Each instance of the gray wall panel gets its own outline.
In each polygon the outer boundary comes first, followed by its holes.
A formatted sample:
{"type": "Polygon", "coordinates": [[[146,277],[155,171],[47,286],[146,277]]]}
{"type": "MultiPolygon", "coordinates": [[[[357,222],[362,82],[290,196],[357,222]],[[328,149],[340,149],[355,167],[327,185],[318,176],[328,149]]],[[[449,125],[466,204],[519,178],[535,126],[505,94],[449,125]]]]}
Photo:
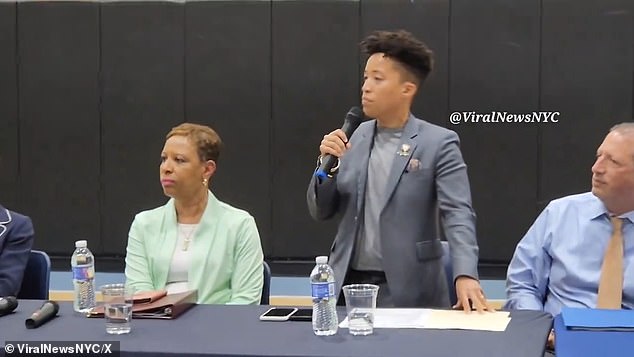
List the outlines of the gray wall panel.
{"type": "Polygon", "coordinates": [[[273,116],[272,154],[273,178],[273,255],[281,257],[311,257],[315,255],[327,254],[334,237],[335,222],[314,222],[308,214],[305,195],[310,177],[314,170],[320,141],[325,134],[341,126],[345,115],[351,106],[360,105],[358,33],[359,10],[357,2],[321,1],[273,1],[272,6],[273,70],[272,74],[273,116]]]}
{"type": "Polygon", "coordinates": [[[223,201],[246,210],[255,217],[266,256],[272,254],[271,215],[271,178],[273,169],[270,160],[271,92],[271,72],[270,3],[265,1],[215,1],[211,2],[194,2],[186,4],[186,117],[188,121],[206,124],[217,130],[225,145],[219,160],[218,170],[212,181],[211,190],[223,201]]]}
{"type": "Polygon", "coordinates": [[[17,105],[17,74],[16,51],[16,3],[0,2],[0,58],[0,104],[0,204],[10,208],[17,209],[18,173],[18,128],[17,105]]]}
{"type": "Polygon", "coordinates": [[[88,238],[91,249],[98,254],[102,252],[100,245],[99,188],[99,117],[98,68],[99,38],[98,3],[44,2],[21,2],[18,6],[19,104],[21,187],[21,209],[32,217],[38,237],[34,246],[54,254],[71,254],[74,249],[74,240],[88,238]]]}
{"type": "Polygon", "coordinates": [[[559,123],[540,127],[541,137],[540,155],[542,162],[540,173],[540,186],[538,199],[541,209],[550,199],[569,194],[587,191],[591,188],[591,169],[597,149],[610,127],[615,123],[632,120],[632,77],[634,60],[633,51],[632,0],[580,1],[543,0],[541,76],[541,105],[543,110],[556,110],[562,112],[559,123]]]}
{"type": "Polygon", "coordinates": [[[102,32],[101,48],[102,74],[102,128],[103,194],[102,218],[104,222],[102,235],[109,244],[104,246],[105,253],[124,255],[130,225],[136,213],[164,204],[168,198],[164,196],[159,180],[160,156],[166,134],[171,128],[184,120],[184,6],[178,3],[158,2],[125,2],[121,3],[103,3],[101,10],[102,32]]]}
{"type": "MultiPolygon", "coordinates": [[[[474,2],[466,0],[454,0],[451,7],[450,68],[450,111],[488,113],[493,111],[521,114],[538,110],[539,88],[539,0],[523,1],[510,0],[491,2],[474,2]]],[[[481,261],[504,261],[512,255],[516,244],[534,219],[538,161],[537,152],[537,131],[540,123],[528,123],[482,122],[453,125],[447,121],[448,127],[457,131],[461,138],[461,148],[469,170],[474,206],[478,217],[477,226],[481,261]]]]}

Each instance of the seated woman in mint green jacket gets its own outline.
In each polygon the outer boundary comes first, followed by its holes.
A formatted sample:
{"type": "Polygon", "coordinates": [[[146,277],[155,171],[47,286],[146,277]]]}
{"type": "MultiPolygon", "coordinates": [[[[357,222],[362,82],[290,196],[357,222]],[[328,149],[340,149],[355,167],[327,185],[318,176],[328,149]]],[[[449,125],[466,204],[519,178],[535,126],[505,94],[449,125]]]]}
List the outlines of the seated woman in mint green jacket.
{"type": "Polygon", "coordinates": [[[198,290],[198,304],[259,304],[263,285],[263,255],[259,234],[253,217],[248,213],[220,201],[209,191],[208,184],[215,171],[222,142],[214,130],[206,126],[184,123],[174,128],[169,132],[161,155],[160,178],[164,193],[172,198],[163,206],[137,214],[131,226],[128,241],[125,273],[127,282],[136,292],[165,289],[171,294],[194,289],[198,290]]]}

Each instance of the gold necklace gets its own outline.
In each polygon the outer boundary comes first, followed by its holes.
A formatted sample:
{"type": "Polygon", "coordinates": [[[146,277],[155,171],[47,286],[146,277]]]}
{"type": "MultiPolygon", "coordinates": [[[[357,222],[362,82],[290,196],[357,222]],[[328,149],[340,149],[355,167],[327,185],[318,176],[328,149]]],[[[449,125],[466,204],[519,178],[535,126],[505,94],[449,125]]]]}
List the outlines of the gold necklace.
{"type": "Polygon", "coordinates": [[[194,226],[194,227],[190,229],[188,233],[184,239],[183,244],[181,250],[183,251],[187,251],[189,247],[191,241],[193,237],[192,237],[197,227],[197,225],[194,226]]]}

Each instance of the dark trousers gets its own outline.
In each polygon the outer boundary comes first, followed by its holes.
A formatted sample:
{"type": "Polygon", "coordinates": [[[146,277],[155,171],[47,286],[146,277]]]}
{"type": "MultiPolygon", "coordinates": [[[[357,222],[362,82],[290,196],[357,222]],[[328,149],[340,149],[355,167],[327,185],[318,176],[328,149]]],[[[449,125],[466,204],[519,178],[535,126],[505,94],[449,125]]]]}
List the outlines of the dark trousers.
{"type": "MultiPolygon", "coordinates": [[[[395,307],[389,287],[386,278],[385,273],[381,271],[359,271],[350,269],[347,274],[343,286],[353,284],[371,284],[378,285],[379,287],[377,299],[377,307],[385,308],[388,307],[395,307]]],[[[338,305],[345,306],[345,298],[342,290],[338,298],[338,305]]]]}

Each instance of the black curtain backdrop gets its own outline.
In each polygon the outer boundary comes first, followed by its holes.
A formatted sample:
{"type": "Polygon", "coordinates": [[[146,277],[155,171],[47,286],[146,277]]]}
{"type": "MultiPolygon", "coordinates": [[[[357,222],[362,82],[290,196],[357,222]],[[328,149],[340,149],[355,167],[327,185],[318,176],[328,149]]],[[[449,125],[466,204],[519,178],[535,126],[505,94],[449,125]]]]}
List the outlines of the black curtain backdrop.
{"type": "Polygon", "coordinates": [[[347,110],[358,103],[364,61],[357,43],[374,29],[407,29],[426,42],[435,52],[436,67],[417,98],[413,111],[419,117],[458,132],[468,169],[478,222],[481,267],[497,266],[502,276],[515,247],[537,215],[552,198],[589,190],[593,154],[611,125],[633,119],[633,2],[629,0],[543,0],[476,2],[467,0],[309,1],[76,2],[70,1],[0,2],[0,203],[32,217],[36,230],[35,248],[47,251],[59,268],[66,269],[75,239],[87,239],[103,270],[122,268],[128,229],[136,213],[165,203],[158,179],[159,154],[167,131],[184,120],[211,125],[226,142],[211,188],[220,199],[250,212],[256,218],[267,260],[279,263],[273,270],[307,275],[314,256],[328,253],[337,222],[314,222],[308,215],[305,200],[306,186],[314,168],[321,136],[340,126],[347,110]],[[450,123],[449,116],[454,111],[479,113],[559,111],[558,123],[450,123]],[[294,262],[307,262],[307,266],[292,268],[294,262]]]}

